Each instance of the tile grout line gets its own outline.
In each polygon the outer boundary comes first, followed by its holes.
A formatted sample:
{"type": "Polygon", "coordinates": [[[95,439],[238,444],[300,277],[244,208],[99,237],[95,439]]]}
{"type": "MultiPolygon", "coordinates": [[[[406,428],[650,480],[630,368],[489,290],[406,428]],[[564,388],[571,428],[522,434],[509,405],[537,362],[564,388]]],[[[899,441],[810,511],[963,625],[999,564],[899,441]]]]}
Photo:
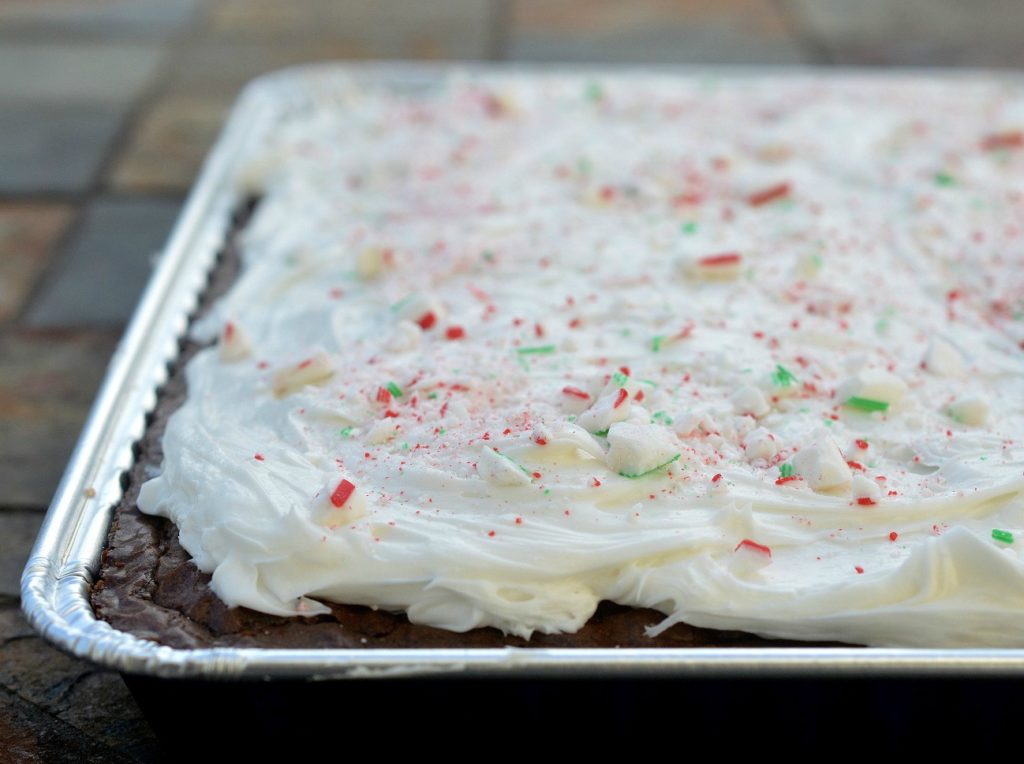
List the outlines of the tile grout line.
{"type": "Polygon", "coordinates": [[[813,25],[806,23],[800,19],[801,14],[793,8],[793,0],[769,0],[770,4],[774,7],[802,53],[807,53],[810,59],[804,64],[835,66],[836,60],[832,52],[821,36],[813,31],[813,25]]]}

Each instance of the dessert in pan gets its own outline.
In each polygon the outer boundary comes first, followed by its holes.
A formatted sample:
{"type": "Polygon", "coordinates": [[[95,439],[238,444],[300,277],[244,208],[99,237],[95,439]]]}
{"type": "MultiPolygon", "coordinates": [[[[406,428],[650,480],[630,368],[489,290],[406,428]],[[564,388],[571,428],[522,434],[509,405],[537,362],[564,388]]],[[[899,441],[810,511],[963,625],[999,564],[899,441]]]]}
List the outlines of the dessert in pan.
{"type": "Polygon", "coordinates": [[[899,646],[1012,646],[1024,635],[1024,496],[1024,321],[1024,92],[1010,84],[857,78],[715,81],[674,78],[536,76],[455,77],[430,94],[410,95],[352,84],[331,101],[286,119],[241,173],[260,201],[236,226],[226,259],[240,258],[215,277],[212,302],[193,325],[184,374],[171,381],[115,525],[93,601],[100,616],[129,631],[173,644],[424,645],[764,644],[757,637],[899,646]]]}

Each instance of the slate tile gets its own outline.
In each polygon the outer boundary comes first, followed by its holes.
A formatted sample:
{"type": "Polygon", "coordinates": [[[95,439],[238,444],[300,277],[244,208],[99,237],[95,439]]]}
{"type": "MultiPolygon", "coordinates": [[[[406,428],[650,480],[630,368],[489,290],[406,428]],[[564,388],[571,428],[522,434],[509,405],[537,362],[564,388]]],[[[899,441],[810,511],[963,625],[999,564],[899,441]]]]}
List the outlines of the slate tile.
{"type": "Polygon", "coordinates": [[[44,515],[38,511],[0,510],[0,597],[19,598],[21,574],[33,545],[44,515]]]}
{"type": "Polygon", "coordinates": [[[99,3],[94,0],[24,0],[20,2],[7,2],[0,4],[0,35],[7,36],[45,35],[76,39],[150,37],[160,39],[186,28],[202,5],[202,0],[109,0],[99,3]]]}
{"type": "Polygon", "coordinates": [[[233,98],[224,95],[173,93],[163,97],[147,110],[137,123],[126,145],[116,160],[108,184],[117,191],[135,193],[176,191],[184,193],[190,188],[206,155],[221,130],[233,98]]]}
{"type": "Polygon", "coordinates": [[[132,757],[83,736],[74,727],[56,719],[11,693],[0,689],[0,753],[5,764],[37,764],[41,762],[48,764],[119,764],[135,761],[132,757]]]}
{"type": "Polygon", "coordinates": [[[25,314],[24,323],[34,328],[77,327],[121,327],[130,316],[151,273],[154,256],[164,245],[180,208],[180,201],[163,199],[123,199],[101,198],[86,209],[82,223],[46,276],[25,314]]]}
{"type": "Polygon", "coordinates": [[[1024,46],[1020,46],[1020,31],[1024,26],[1024,5],[1017,0],[977,0],[968,4],[955,0],[863,0],[853,3],[842,0],[785,0],[784,5],[794,17],[795,23],[825,49],[834,63],[846,65],[1024,67],[1024,46]]]}
{"type": "Polygon", "coordinates": [[[115,334],[94,332],[70,334],[8,331],[0,336],[0,506],[41,509],[48,505],[74,445],[116,342],[115,334]]]}
{"type": "Polygon", "coordinates": [[[9,194],[53,192],[71,193],[85,191],[97,173],[122,121],[122,111],[109,106],[96,105],[0,103],[0,134],[5,137],[0,143],[0,192],[9,194]]]}
{"type": "Polygon", "coordinates": [[[140,95],[157,71],[164,54],[163,48],[156,44],[55,42],[51,43],[4,41],[0,47],[0,102],[21,102],[52,104],[124,105],[140,95]]]}
{"type": "Polygon", "coordinates": [[[800,42],[791,32],[784,17],[770,0],[723,0],[713,3],[706,0],[641,0],[627,4],[611,0],[511,0],[505,55],[513,60],[632,63],[766,64],[790,64],[803,62],[808,57],[800,42]]]}
{"type": "Polygon", "coordinates": [[[50,260],[56,242],[64,230],[71,217],[72,209],[66,205],[33,203],[29,204],[0,203],[0,325],[9,320],[21,307],[40,273],[50,260]]]}
{"type": "Polygon", "coordinates": [[[159,761],[159,748],[156,739],[119,675],[97,669],[90,664],[65,654],[34,634],[16,607],[0,607],[0,762],[18,745],[23,747],[27,761],[105,762],[110,761],[159,761]],[[61,758],[76,753],[78,758],[61,758]]]}

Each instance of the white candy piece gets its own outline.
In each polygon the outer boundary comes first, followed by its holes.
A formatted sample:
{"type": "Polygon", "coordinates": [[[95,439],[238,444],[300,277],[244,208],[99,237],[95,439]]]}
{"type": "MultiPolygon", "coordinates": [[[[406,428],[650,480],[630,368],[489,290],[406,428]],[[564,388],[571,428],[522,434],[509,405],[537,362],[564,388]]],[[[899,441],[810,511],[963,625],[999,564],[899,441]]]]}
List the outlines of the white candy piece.
{"type": "Polygon", "coordinates": [[[219,357],[226,362],[233,362],[244,359],[250,355],[252,350],[251,344],[247,336],[239,326],[233,322],[229,321],[224,325],[219,344],[219,357]]]}
{"type": "Polygon", "coordinates": [[[447,313],[441,301],[435,296],[423,293],[415,293],[399,303],[396,312],[399,318],[419,324],[426,317],[432,313],[434,320],[433,327],[444,318],[447,313]]]}
{"type": "Polygon", "coordinates": [[[851,483],[852,474],[837,444],[828,434],[822,434],[810,445],[803,448],[793,456],[792,463],[796,472],[815,490],[822,490],[841,486],[851,483]]]}
{"type": "Polygon", "coordinates": [[[397,353],[401,353],[410,351],[415,349],[419,346],[422,334],[422,330],[419,325],[408,320],[401,320],[394,328],[386,343],[387,350],[397,353]]]}
{"type": "Polygon", "coordinates": [[[608,392],[600,396],[592,406],[578,417],[577,423],[592,434],[607,431],[613,423],[625,421],[629,417],[632,399],[625,388],[614,388],[608,392]],[[620,401],[620,390],[626,390],[626,397],[620,401]]]}
{"type": "Polygon", "coordinates": [[[347,481],[354,486],[349,494],[346,486],[342,485],[346,478],[340,477],[336,472],[325,477],[320,489],[312,500],[311,516],[314,521],[326,527],[334,527],[347,524],[366,515],[368,503],[365,494],[353,481],[347,481]],[[343,502],[340,507],[334,502],[343,502]]]}
{"type": "Polygon", "coordinates": [[[860,371],[842,383],[837,390],[837,397],[840,401],[844,401],[852,397],[856,397],[880,401],[892,404],[897,403],[902,397],[907,388],[904,381],[890,372],[879,369],[867,369],[860,371]]]}
{"type": "Polygon", "coordinates": [[[764,427],[759,427],[748,433],[744,440],[745,454],[748,461],[764,460],[769,461],[777,455],[778,451],[777,443],[773,435],[764,427]]]}
{"type": "Polygon", "coordinates": [[[930,340],[923,359],[924,368],[929,372],[937,376],[946,377],[962,377],[964,372],[964,363],[962,355],[954,346],[939,336],[933,336],[930,340]]]}
{"type": "Polygon", "coordinates": [[[321,385],[335,373],[328,355],[322,351],[309,358],[293,366],[279,370],[272,376],[272,385],[274,393],[279,398],[292,394],[310,385],[321,385]]]}
{"type": "Polygon", "coordinates": [[[680,437],[686,437],[697,434],[697,432],[700,428],[702,416],[699,414],[691,411],[682,413],[673,418],[673,431],[680,437]]]}
{"type": "Polygon", "coordinates": [[[955,401],[948,408],[949,415],[958,422],[972,426],[981,426],[986,423],[989,413],[989,404],[985,399],[978,397],[966,397],[955,401]]]}
{"type": "Polygon", "coordinates": [[[615,472],[629,476],[640,475],[670,461],[680,453],[670,434],[665,428],[650,424],[639,424],[620,422],[611,425],[607,437],[610,448],[606,458],[608,467],[615,472]]]}
{"type": "Polygon", "coordinates": [[[356,269],[359,276],[365,280],[371,280],[377,278],[390,266],[393,256],[390,250],[377,247],[368,247],[358,254],[356,260],[356,269]]]}
{"type": "Polygon", "coordinates": [[[877,502],[881,495],[881,490],[877,482],[863,475],[858,474],[853,477],[851,485],[851,492],[852,496],[855,500],[863,498],[870,499],[877,502]]]}
{"type": "Polygon", "coordinates": [[[483,446],[480,452],[480,457],[477,462],[477,472],[486,480],[493,485],[500,486],[508,486],[525,485],[530,483],[530,478],[513,462],[500,454],[491,447],[483,446]]]}
{"type": "Polygon", "coordinates": [[[368,431],[365,437],[365,442],[375,445],[387,442],[395,438],[399,429],[393,418],[383,418],[375,422],[368,431]]]}
{"type": "Polygon", "coordinates": [[[762,417],[770,411],[770,406],[761,390],[751,385],[745,385],[733,393],[730,400],[737,414],[747,414],[756,417],[762,417]]]}

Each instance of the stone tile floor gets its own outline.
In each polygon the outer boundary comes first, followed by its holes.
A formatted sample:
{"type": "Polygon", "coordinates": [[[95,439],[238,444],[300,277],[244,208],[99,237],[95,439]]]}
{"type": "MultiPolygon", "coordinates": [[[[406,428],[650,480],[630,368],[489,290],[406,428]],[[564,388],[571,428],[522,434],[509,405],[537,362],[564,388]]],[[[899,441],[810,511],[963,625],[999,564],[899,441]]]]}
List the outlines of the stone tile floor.
{"type": "Polygon", "coordinates": [[[862,0],[531,0],[292,0],[5,0],[0,9],[0,189],[0,761],[161,761],[159,745],[119,677],[63,655],[32,634],[18,611],[18,575],[123,325],[148,276],[152,255],[160,246],[233,97],[249,78],[276,68],[312,60],[386,58],[781,65],[1024,66],[1024,48],[1018,44],[1024,9],[1019,0],[862,0]]]}

